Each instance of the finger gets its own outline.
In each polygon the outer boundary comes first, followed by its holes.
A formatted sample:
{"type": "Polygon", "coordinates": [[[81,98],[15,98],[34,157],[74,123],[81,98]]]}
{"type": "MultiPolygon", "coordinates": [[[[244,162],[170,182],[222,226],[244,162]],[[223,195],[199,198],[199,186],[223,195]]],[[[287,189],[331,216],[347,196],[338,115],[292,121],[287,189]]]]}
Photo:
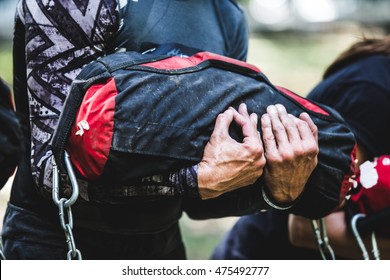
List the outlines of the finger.
{"type": "Polygon", "coordinates": [[[317,127],[312,120],[309,115],[305,112],[301,114],[300,114],[299,118],[307,123],[311,131],[317,142],[318,142],[318,129],[317,127]]]}
{"type": "Polygon", "coordinates": [[[311,129],[308,124],[304,121],[300,119],[297,118],[295,119],[302,143],[303,146],[307,148],[310,147],[317,145],[317,142],[315,137],[313,134],[311,129]]]}
{"type": "Polygon", "coordinates": [[[288,139],[291,144],[296,143],[298,142],[296,141],[300,141],[300,137],[298,129],[295,122],[293,118],[296,118],[293,116],[288,114],[285,107],[284,106],[280,104],[276,104],[275,106],[279,114],[279,117],[287,133],[287,135],[288,139]]]}
{"type": "Polygon", "coordinates": [[[231,111],[232,109],[234,121],[240,126],[241,126],[241,127],[245,125],[246,122],[247,124],[247,120],[242,114],[232,107],[229,108],[231,111]]]}
{"type": "Polygon", "coordinates": [[[259,133],[257,129],[257,125],[255,121],[251,118],[250,117],[242,127],[243,141],[244,142],[251,141],[253,140],[262,142],[261,141],[261,139],[259,137],[259,133]]]}
{"type": "Polygon", "coordinates": [[[249,119],[249,116],[246,104],[245,103],[241,103],[239,106],[238,110],[242,116],[243,115],[244,117],[248,117],[249,119]]]}
{"type": "Polygon", "coordinates": [[[272,129],[272,125],[270,116],[267,113],[262,115],[261,120],[261,124],[263,139],[264,147],[266,154],[274,154],[278,153],[277,145],[275,137],[272,129]]]}
{"type": "Polygon", "coordinates": [[[259,141],[262,142],[261,137],[261,135],[257,128],[258,126],[258,115],[256,113],[252,113],[250,116],[253,123],[255,124],[258,136],[259,141]]]}
{"type": "Polygon", "coordinates": [[[223,138],[230,137],[229,132],[229,128],[232,122],[234,117],[233,118],[234,113],[231,109],[227,109],[226,111],[218,115],[216,121],[214,129],[212,133],[212,137],[221,138],[223,138]]]}
{"type": "Polygon", "coordinates": [[[278,147],[283,147],[288,146],[289,143],[286,130],[281,121],[279,117],[279,114],[276,107],[273,105],[271,105],[267,107],[267,113],[270,119],[271,123],[272,130],[278,147]]]}
{"type": "Polygon", "coordinates": [[[233,110],[234,114],[234,118],[237,123],[241,126],[242,126],[247,122],[250,117],[248,113],[246,104],[245,103],[241,103],[239,106],[238,111],[236,110],[232,107],[229,107],[233,110]]]}
{"type": "Polygon", "coordinates": [[[303,149],[303,155],[314,157],[318,155],[319,151],[319,148],[317,139],[313,134],[311,129],[308,124],[304,121],[300,119],[297,119],[297,126],[301,136],[301,146],[303,149]]]}
{"type": "Polygon", "coordinates": [[[250,116],[251,119],[253,123],[257,126],[258,122],[258,115],[256,113],[252,113],[250,116]]]}
{"type": "Polygon", "coordinates": [[[256,140],[260,140],[258,139],[257,120],[257,114],[253,113],[249,116],[247,109],[245,104],[241,104],[239,110],[239,112],[232,108],[234,121],[240,126],[241,126],[242,132],[244,138],[243,140],[244,142],[250,140],[252,140],[254,136],[256,140]]]}

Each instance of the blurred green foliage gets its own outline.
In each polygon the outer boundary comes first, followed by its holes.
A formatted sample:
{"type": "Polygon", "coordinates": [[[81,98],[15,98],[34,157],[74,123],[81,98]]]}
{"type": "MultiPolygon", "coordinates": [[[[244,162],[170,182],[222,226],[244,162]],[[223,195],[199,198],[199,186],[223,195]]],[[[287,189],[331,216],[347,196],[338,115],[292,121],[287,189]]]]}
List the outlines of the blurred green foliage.
{"type": "Polygon", "coordinates": [[[9,42],[1,42],[0,40],[0,77],[2,77],[7,83],[12,84],[13,79],[12,76],[12,44],[9,42]]]}

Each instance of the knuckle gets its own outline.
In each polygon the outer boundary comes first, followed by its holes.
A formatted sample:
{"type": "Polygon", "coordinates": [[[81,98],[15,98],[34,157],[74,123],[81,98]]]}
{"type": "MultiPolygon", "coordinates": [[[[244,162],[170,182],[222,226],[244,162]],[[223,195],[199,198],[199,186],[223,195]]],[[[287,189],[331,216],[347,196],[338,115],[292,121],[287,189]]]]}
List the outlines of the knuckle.
{"type": "Polygon", "coordinates": [[[222,120],[227,117],[226,116],[224,113],[220,113],[219,115],[218,113],[217,120],[222,120]]]}
{"type": "Polygon", "coordinates": [[[317,155],[319,152],[319,146],[315,143],[310,143],[312,144],[308,146],[307,150],[308,154],[315,155],[317,155]]]}
{"type": "Polygon", "coordinates": [[[308,129],[309,127],[309,125],[304,121],[300,120],[298,123],[299,126],[303,129],[308,129]]]}
{"type": "Polygon", "coordinates": [[[285,128],[282,123],[278,123],[274,125],[274,131],[279,132],[284,131],[285,129],[285,128]]]}
{"type": "Polygon", "coordinates": [[[318,147],[314,147],[312,150],[311,155],[316,156],[319,154],[319,148],[318,147]]]}
{"type": "Polygon", "coordinates": [[[300,158],[306,156],[308,154],[308,150],[306,150],[302,148],[299,148],[295,150],[294,154],[296,158],[300,158]]]}
{"type": "Polygon", "coordinates": [[[258,172],[262,172],[262,168],[265,166],[266,162],[265,158],[263,156],[261,157],[255,161],[255,168],[259,170],[258,172]]]}
{"type": "Polygon", "coordinates": [[[246,143],[244,146],[247,152],[252,155],[257,155],[262,153],[263,151],[263,149],[260,143],[261,142],[253,141],[249,143],[246,143]]]}
{"type": "Polygon", "coordinates": [[[275,136],[272,134],[266,134],[268,135],[263,135],[263,141],[268,142],[276,141],[275,140],[275,136]]]}
{"type": "Polygon", "coordinates": [[[275,164],[279,164],[283,162],[283,160],[281,156],[279,156],[271,154],[267,154],[266,159],[267,163],[272,164],[270,165],[275,164]]]}
{"type": "Polygon", "coordinates": [[[313,133],[317,134],[318,132],[318,128],[313,122],[312,129],[313,133]]]}
{"type": "Polygon", "coordinates": [[[295,153],[290,149],[287,149],[280,151],[280,157],[281,155],[280,160],[281,162],[286,161],[290,161],[294,159],[294,157],[295,153]]]}

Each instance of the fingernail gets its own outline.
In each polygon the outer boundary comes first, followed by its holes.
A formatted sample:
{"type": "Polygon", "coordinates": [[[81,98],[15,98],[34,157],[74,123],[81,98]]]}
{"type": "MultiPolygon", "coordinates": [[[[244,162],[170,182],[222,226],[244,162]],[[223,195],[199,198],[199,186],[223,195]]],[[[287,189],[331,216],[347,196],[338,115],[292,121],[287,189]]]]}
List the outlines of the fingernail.
{"type": "Polygon", "coordinates": [[[252,113],[251,116],[252,120],[254,121],[257,126],[258,123],[258,115],[256,113],[252,113]]]}
{"type": "Polygon", "coordinates": [[[271,105],[267,107],[267,112],[270,113],[276,113],[277,111],[276,107],[273,105],[271,105]]]}
{"type": "Polygon", "coordinates": [[[281,104],[277,104],[275,105],[276,109],[280,112],[282,112],[286,111],[286,108],[281,104]]]}
{"type": "Polygon", "coordinates": [[[308,113],[304,112],[303,113],[302,112],[300,116],[305,115],[305,116],[309,116],[308,113]]]}

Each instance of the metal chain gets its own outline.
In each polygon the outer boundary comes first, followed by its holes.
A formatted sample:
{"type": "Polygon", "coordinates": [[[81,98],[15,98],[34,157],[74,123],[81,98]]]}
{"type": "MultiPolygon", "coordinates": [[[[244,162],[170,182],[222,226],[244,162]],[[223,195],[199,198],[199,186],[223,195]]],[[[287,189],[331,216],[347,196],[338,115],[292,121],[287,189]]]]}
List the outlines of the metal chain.
{"type": "Polygon", "coordinates": [[[55,161],[54,156],[52,157],[53,175],[53,187],[52,198],[59,210],[59,217],[61,226],[64,231],[67,245],[68,247],[67,259],[69,260],[76,259],[81,260],[82,258],[81,252],[77,249],[74,238],[73,233],[73,218],[72,214],[71,207],[76,201],[78,197],[79,193],[79,189],[77,181],[71,164],[69,159],[69,155],[65,152],[65,163],[72,186],[72,194],[69,199],[65,198],[60,198],[59,177],[59,171],[57,165],[55,161]]]}

